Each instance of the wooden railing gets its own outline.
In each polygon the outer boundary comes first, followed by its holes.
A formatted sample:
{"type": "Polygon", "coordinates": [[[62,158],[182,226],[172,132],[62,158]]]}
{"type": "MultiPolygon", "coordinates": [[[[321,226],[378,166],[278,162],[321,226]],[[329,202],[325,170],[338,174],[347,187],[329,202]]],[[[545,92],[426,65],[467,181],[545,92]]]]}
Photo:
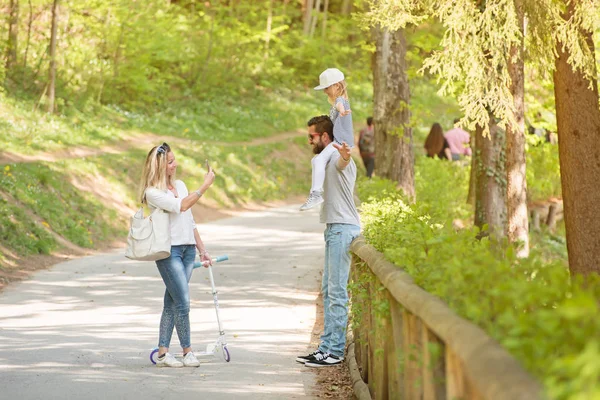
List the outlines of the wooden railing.
{"type": "Polygon", "coordinates": [[[352,326],[353,341],[350,345],[349,357],[354,352],[362,380],[368,385],[368,392],[361,381],[363,395],[358,396],[361,400],[370,395],[372,399],[437,400],[447,399],[518,400],[535,400],[544,398],[541,385],[528,374],[513,357],[481,329],[470,322],[458,316],[444,303],[415,284],[410,277],[397,266],[389,262],[360,236],[352,244],[353,259],[351,277],[351,298],[353,313],[357,314],[352,326]]]}

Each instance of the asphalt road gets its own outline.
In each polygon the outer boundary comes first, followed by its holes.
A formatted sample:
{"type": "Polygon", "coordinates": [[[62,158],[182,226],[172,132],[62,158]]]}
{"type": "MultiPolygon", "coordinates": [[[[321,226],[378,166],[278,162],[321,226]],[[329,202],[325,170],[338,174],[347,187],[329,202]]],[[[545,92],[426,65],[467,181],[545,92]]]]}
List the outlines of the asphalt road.
{"type": "MultiPolygon", "coordinates": [[[[214,267],[222,320],[232,361],[228,363],[218,356],[203,357],[200,368],[158,368],[149,361],[150,350],[156,346],[164,286],[153,262],[133,262],[123,257],[123,251],[72,260],[37,273],[29,280],[9,286],[0,295],[0,399],[45,399],[311,399],[314,393],[315,376],[309,369],[295,362],[295,355],[308,352],[316,311],[315,306],[323,260],[323,226],[319,224],[316,210],[300,213],[295,205],[237,216],[200,226],[201,234],[212,256],[227,254],[231,259],[214,267]]],[[[191,282],[191,303],[192,345],[197,352],[203,350],[219,337],[207,270],[196,269],[191,282]]],[[[182,352],[174,332],[171,351],[177,355],[182,352]]]]}

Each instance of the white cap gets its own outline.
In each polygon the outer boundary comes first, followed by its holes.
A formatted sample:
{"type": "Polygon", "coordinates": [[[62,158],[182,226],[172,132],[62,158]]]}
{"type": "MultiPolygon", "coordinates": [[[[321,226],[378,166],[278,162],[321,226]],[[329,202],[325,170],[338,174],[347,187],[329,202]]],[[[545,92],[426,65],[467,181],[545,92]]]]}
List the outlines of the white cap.
{"type": "Polygon", "coordinates": [[[329,68],[320,74],[319,78],[320,84],[313,89],[317,90],[321,90],[326,88],[336,83],[340,82],[344,80],[344,75],[339,69],[335,68],[329,68]]]}

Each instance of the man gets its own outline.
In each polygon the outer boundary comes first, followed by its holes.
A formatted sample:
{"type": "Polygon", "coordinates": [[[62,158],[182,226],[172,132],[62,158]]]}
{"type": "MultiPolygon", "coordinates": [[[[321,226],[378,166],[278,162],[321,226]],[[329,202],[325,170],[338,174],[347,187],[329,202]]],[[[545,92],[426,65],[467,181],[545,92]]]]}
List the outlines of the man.
{"type": "Polygon", "coordinates": [[[375,156],[375,141],[374,134],[373,117],[368,117],[367,120],[367,127],[366,127],[360,131],[358,145],[360,152],[360,154],[366,169],[366,174],[368,178],[371,178],[373,173],[374,168],[375,156]]]}
{"type": "Polygon", "coordinates": [[[296,361],[304,364],[308,367],[324,367],[337,365],[343,361],[346,341],[346,329],[348,317],[348,293],[347,289],[351,260],[349,249],[351,243],[360,233],[360,225],[359,216],[354,202],[353,191],[356,179],[356,166],[350,155],[350,149],[346,143],[339,145],[333,142],[333,125],[327,115],[311,118],[308,124],[309,141],[313,148],[313,153],[318,154],[331,144],[339,151],[334,152],[326,167],[326,175],[324,185],[324,201],[319,221],[326,224],[325,237],[325,256],[322,285],[324,329],[318,349],[309,355],[296,357],[296,361]]]}
{"type": "MultiPolygon", "coordinates": [[[[471,147],[465,147],[465,144],[468,144],[470,140],[470,136],[469,133],[458,127],[454,127],[454,128],[446,132],[444,136],[449,145],[452,156],[452,161],[458,161],[464,155],[471,155],[471,147]]],[[[461,120],[459,119],[455,119],[454,122],[455,125],[461,120]]]]}

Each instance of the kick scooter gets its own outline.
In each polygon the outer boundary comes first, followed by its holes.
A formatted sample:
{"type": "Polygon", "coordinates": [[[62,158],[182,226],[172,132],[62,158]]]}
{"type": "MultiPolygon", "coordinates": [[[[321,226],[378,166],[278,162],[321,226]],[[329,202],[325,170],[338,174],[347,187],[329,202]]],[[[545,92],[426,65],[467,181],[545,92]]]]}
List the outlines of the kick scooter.
{"type": "MultiPolygon", "coordinates": [[[[211,284],[212,292],[215,308],[219,332],[219,337],[215,342],[208,344],[205,352],[193,352],[197,356],[206,356],[215,355],[220,350],[222,356],[226,362],[230,362],[230,354],[228,350],[224,331],[221,324],[219,312],[219,307],[217,295],[217,291],[215,287],[214,279],[211,265],[207,267],[211,284]]],[[[157,347],[152,349],[150,356],[150,361],[154,364],[156,364],[159,349],[157,347]]],[[[213,263],[222,262],[228,260],[228,255],[222,255],[212,259],[213,263]]],[[[205,266],[207,262],[194,262],[194,269],[205,266]]]]}

